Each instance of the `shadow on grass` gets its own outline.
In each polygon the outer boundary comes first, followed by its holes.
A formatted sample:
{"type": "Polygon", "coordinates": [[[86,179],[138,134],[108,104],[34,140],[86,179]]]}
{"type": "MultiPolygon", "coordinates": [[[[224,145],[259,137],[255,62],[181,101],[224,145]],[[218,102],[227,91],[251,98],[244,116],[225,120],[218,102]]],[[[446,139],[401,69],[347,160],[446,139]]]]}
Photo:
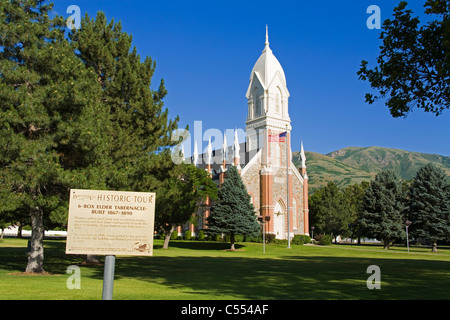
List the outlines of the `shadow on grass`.
{"type": "Polygon", "coordinates": [[[118,258],[116,265],[116,279],[130,277],[151,283],[156,282],[172,288],[194,293],[205,293],[205,299],[222,295],[236,296],[240,299],[277,299],[281,300],[296,299],[450,299],[450,263],[438,261],[352,258],[346,257],[287,257],[283,259],[232,257],[212,257],[208,256],[192,257],[156,257],[118,258]],[[369,276],[366,272],[369,265],[378,265],[381,269],[381,290],[368,290],[366,282],[369,276]]]}
{"type": "MultiPolygon", "coordinates": [[[[192,242],[173,241],[170,246],[180,249],[205,251],[192,256],[118,257],[116,261],[115,280],[123,280],[130,278],[146,282],[151,286],[154,282],[185,293],[204,294],[205,299],[218,298],[223,295],[232,296],[238,299],[253,299],[257,300],[276,299],[282,300],[293,299],[423,299],[450,299],[450,262],[430,260],[389,258],[305,255],[289,253],[281,257],[248,257],[231,253],[223,256],[213,257],[207,250],[224,250],[230,248],[228,243],[192,242]],[[381,290],[368,290],[366,283],[369,275],[366,268],[371,265],[378,265],[381,271],[381,290]]],[[[48,272],[63,274],[69,264],[79,264],[86,256],[64,255],[65,243],[48,241],[46,245],[44,269],[48,272]]],[[[15,272],[24,270],[27,260],[25,254],[26,248],[9,248],[0,248],[0,268],[15,272]]],[[[89,278],[103,279],[103,267],[92,267],[89,278]]]]}
{"type": "MultiPolygon", "coordinates": [[[[44,240],[44,270],[51,275],[66,274],[67,267],[71,265],[81,265],[86,258],[86,255],[65,255],[65,241],[44,240]]],[[[13,273],[17,273],[24,272],[26,268],[28,260],[27,245],[27,239],[23,239],[23,247],[0,247],[0,269],[13,273]]]]}
{"type": "MultiPolygon", "coordinates": [[[[169,248],[191,249],[192,250],[226,250],[230,249],[230,243],[220,242],[214,242],[202,241],[194,242],[196,241],[171,240],[169,244],[169,248]]],[[[236,243],[235,245],[235,249],[240,249],[244,247],[244,245],[236,243]]],[[[161,249],[163,246],[158,244],[154,244],[154,250],[161,249]]]]}

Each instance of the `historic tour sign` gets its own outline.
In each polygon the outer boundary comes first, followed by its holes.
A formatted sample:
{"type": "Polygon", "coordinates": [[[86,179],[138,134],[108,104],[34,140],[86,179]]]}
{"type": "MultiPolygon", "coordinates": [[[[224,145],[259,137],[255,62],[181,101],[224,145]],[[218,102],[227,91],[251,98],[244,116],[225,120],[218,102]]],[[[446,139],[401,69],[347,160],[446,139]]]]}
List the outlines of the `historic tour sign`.
{"type": "Polygon", "coordinates": [[[148,256],[153,255],[153,241],[156,193],[108,191],[71,189],[70,196],[68,226],[66,249],[67,254],[119,255],[148,256]]]}

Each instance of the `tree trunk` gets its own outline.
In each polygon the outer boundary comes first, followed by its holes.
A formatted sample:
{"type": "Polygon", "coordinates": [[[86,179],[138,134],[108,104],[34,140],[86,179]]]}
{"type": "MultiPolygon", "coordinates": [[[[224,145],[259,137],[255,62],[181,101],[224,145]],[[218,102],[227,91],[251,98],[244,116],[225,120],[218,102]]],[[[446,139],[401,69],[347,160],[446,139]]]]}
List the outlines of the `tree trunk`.
{"type": "Polygon", "coordinates": [[[32,208],[30,214],[32,227],[31,242],[31,249],[29,253],[28,259],[28,263],[25,272],[28,273],[44,273],[43,263],[44,265],[44,251],[43,242],[44,234],[43,215],[42,208],[36,207],[32,208]]]}
{"type": "Polygon", "coordinates": [[[164,240],[163,249],[168,249],[170,238],[171,240],[171,235],[175,228],[173,227],[169,230],[165,230],[165,236],[164,240]]]}
{"type": "Polygon", "coordinates": [[[432,252],[438,252],[437,246],[437,242],[435,241],[433,241],[432,252]]]}
{"type": "Polygon", "coordinates": [[[234,234],[232,231],[230,234],[231,250],[235,250],[235,241],[234,234]]]}
{"type": "Polygon", "coordinates": [[[390,246],[390,242],[389,238],[386,238],[383,240],[384,244],[384,248],[385,250],[389,250],[390,246]]]}
{"type": "Polygon", "coordinates": [[[88,254],[86,258],[85,263],[87,265],[96,265],[100,263],[100,262],[97,257],[97,255],[94,255],[88,254]]]}

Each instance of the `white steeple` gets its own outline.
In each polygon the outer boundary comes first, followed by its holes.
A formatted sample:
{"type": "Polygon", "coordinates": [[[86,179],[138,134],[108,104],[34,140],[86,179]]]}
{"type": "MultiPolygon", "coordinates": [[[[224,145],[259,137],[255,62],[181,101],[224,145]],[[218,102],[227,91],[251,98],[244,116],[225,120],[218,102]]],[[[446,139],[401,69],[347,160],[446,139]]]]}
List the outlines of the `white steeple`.
{"type": "MultiPolygon", "coordinates": [[[[289,93],[286,87],[286,79],[284,71],[281,65],[278,60],[274,55],[269,45],[268,27],[266,25],[266,31],[265,46],[263,51],[261,55],[255,64],[252,70],[250,77],[250,85],[256,76],[264,88],[264,89],[268,89],[278,72],[279,74],[281,84],[284,88],[283,89],[286,96],[289,96],[289,93]]],[[[250,98],[252,86],[249,86],[249,90],[247,92],[247,98],[250,98]]]]}
{"type": "Polygon", "coordinates": [[[212,158],[212,154],[213,152],[211,142],[211,137],[209,137],[209,141],[207,151],[207,160],[206,164],[210,164],[211,165],[213,163],[212,158]]]}
{"type": "Polygon", "coordinates": [[[299,156],[300,164],[301,162],[300,168],[306,168],[306,158],[303,146],[303,142],[301,140],[301,151],[299,156]]]}
{"type": "Polygon", "coordinates": [[[184,163],[185,159],[184,144],[181,144],[181,163],[184,163]]]}
{"type": "Polygon", "coordinates": [[[287,88],[285,73],[280,63],[273,53],[269,45],[268,25],[266,25],[265,45],[264,49],[255,64],[251,72],[249,85],[246,94],[248,101],[248,114],[246,124],[247,139],[249,144],[249,149],[259,149],[263,147],[267,140],[263,132],[267,135],[269,131],[278,132],[291,131],[291,122],[288,110],[288,101],[290,94],[287,88]]]}
{"type": "Polygon", "coordinates": [[[234,159],[240,159],[240,149],[238,137],[237,130],[235,130],[235,135],[233,145],[233,155],[234,159]]]}
{"type": "Polygon", "coordinates": [[[228,151],[227,141],[226,136],[226,135],[225,131],[223,136],[224,136],[222,148],[222,161],[227,161],[228,151]]]}
{"type": "Polygon", "coordinates": [[[195,140],[194,145],[193,160],[193,164],[196,166],[198,163],[198,154],[197,143],[195,140]]]}

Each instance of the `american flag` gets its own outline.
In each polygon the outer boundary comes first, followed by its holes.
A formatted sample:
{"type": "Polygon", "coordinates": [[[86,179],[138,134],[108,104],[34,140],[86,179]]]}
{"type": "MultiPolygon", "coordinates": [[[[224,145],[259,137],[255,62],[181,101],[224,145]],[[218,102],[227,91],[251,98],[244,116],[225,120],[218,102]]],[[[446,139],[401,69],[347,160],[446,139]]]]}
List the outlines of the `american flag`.
{"type": "Polygon", "coordinates": [[[287,132],[285,132],[275,135],[269,135],[269,142],[285,142],[286,140],[287,132]]]}

